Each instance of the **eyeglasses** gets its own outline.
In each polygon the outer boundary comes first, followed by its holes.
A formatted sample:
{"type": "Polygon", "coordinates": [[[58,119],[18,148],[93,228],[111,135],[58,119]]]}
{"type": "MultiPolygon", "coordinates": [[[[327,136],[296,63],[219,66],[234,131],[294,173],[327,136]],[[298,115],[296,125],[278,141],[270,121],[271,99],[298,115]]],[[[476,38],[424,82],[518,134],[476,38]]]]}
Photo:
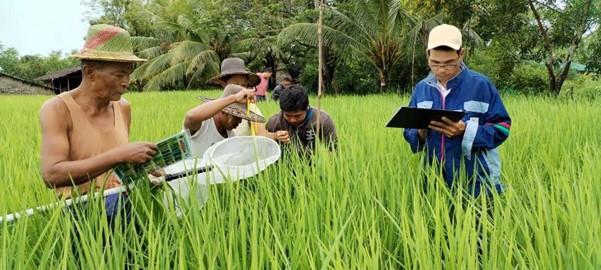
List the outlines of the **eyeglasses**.
{"type": "Polygon", "coordinates": [[[455,67],[459,65],[459,61],[460,57],[458,57],[452,62],[446,62],[441,64],[437,63],[432,63],[430,59],[428,59],[428,65],[431,69],[435,70],[442,69],[448,70],[455,67]]]}
{"type": "Polygon", "coordinates": [[[447,69],[447,70],[457,66],[459,64],[457,63],[448,63],[446,64],[428,64],[428,66],[432,69],[447,69]]]}

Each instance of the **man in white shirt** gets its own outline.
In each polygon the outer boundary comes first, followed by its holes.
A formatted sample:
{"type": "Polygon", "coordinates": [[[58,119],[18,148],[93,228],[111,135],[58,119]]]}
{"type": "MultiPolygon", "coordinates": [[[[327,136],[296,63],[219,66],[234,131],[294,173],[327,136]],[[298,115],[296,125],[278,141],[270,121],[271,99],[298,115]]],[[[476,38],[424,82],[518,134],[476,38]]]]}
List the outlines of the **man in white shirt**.
{"type": "MultiPolygon", "coordinates": [[[[247,89],[235,84],[231,84],[224,88],[224,91],[219,99],[212,99],[204,97],[199,97],[205,102],[193,108],[186,113],[183,123],[183,128],[189,142],[192,153],[198,160],[184,164],[192,166],[201,165],[200,160],[208,148],[219,141],[232,137],[237,135],[232,131],[245,119],[253,122],[264,123],[265,119],[261,116],[251,112],[248,115],[247,100],[254,100],[254,94],[252,89],[247,89]]],[[[198,209],[201,209],[207,199],[207,191],[202,178],[197,179],[196,183],[187,177],[183,177],[169,182],[168,183],[170,187],[179,196],[175,197],[171,197],[175,205],[175,210],[178,217],[182,215],[181,199],[185,202],[189,200],[191,193],[195,194],[195,198],[198,202],[198,209]]],[[[190,168],[179,168],[183,165],[181,163],[178,168],[172,168],[178,171],[192,169],[190,168]]],[[[169,174],[170,167],[164,170],[169,174]]],[[[164,199],[169,202],[169,196],[164,199]]]]}
{"type": "Polygon", "coordinates": [[[222,140],[236,135],[233,131],[242,121],[243,119],[259,123],[264,123],[265,119],[261,116],[252,112],[248,115],[247,100],[254,100],[254,94],[252,89],[247,89],[235,84],[230,84],[225,88],[223,93],[219,99],[212,99],[201,97],[204,103],[188,111],[184,120],[183,126],[189,140],[192,152],[196,157],[201,158],[206,150],[213,144],[222,140]]]}

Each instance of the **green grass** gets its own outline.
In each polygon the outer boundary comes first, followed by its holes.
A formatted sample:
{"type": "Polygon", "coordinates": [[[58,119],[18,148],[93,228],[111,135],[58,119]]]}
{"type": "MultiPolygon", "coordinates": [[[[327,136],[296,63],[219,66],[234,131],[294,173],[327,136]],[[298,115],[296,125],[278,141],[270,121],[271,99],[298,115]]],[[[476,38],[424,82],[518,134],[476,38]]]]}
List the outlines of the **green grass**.
{"type": "MultiPolygon", "coordinates": [[[[601,100],[563,100],[529,97],[503,97],[513,121],[510,138],[500,147],[503,179],[509,188],[504,195],[494,199],[493,220],[487,220],[483,204],[490,205],[491,201],[454,196],[434,183],[428,192],[422,192],[423,173],[441,182],[435,171],[423,171],[420,167],[420,156],[412,154],[399,129],[388,129],[383,126],[399,106],[407,104],[407,97],[381,96],[325,98],[321,105],[335,120],[340,141],[339,152],[331,157],[320,151],[311,167],[294,161],[287,165],[272,166],[255,178],[210,187],[208,201],[202,210],[190,212],[180,220],[153,199],[161,192],[141,188],[131,193],[135,207],[134,222],[109,230],[98,200],[93,200],[79,221],[57,209],[14,222],[0,224],[0,269],[73,268],[122,269],[126,264],[135,268],[176,269],[377,269],[475,269],[481,266],[486,269],[601,269],[601,227],[600,223],[601,189],[598,178],[601,173],[601,100]]],[[[37,112],[46,97],[0,96],[0,132],[4,145],[0,149],[0,215],[53,202],[55,197],[42,183],[39,164],[40,135],[37,112]]],[[[219,92],[172,92],[168,93],[134,93],[125,95],[132,105],[131,140],[157,141],[180,130],[184,113],[200,102],[196,97],[201,94],[216,97],[219,92]]],[[[261,110],[267,117],[279,110],[276,103],[260,103],[261,110]]]]}

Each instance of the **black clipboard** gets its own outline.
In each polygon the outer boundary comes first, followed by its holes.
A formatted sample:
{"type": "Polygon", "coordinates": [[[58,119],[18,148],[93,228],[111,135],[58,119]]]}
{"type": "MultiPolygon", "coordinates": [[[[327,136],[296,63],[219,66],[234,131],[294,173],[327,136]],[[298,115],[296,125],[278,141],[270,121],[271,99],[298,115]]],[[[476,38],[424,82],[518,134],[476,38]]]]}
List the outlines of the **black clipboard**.
{"type": "Polygon", "coordinates": [[[465,113],[461,111],[444,110],[436,109],[431,109],[408,107],[401,107],[393,116],[386,125],[385,127],[398,128],[428,129],[428,126],[431,121],[438,121],[442,122],[441,118],[444,116],[453,121],[456,122],[462,119],[465,115],[465,113]]]}

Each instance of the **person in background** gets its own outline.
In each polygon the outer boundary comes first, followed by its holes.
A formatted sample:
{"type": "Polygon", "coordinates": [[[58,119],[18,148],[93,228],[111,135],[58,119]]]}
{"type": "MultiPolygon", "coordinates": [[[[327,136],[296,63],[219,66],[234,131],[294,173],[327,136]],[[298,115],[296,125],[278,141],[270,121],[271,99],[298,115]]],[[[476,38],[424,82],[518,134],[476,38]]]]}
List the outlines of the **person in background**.
{"type": "Polygon", "coordinates": [[[268,132],[286,132],[290,141],[290,146],[294,148],[306,157],[310,158],[315,148],[316,137],[332,151],[337,150],[337,135],[335,126],[330,116],[324,111],[320,111],[316,108],[309,106],[309,101],[307,92],[301,85],[292,85],[286,90],[282,92],[279,101],[281,111],[270,117],[266,125],[268,132]],[[318,114],[320,118],[319,134],[317,134],[317,124],[318,114]]]}
{"type": "MultiPolygon", "coordinates": [[[[116,175],[107,171],[120,163],[132,163],[137,164],[149,161],[158,150],[155,144],[148,142],[129,143],[129,134],[131,118],[131,106],[122,96],[126,92],[130,82],[130,75],[134,69],[134,63],[146,61],[134,55],[129,33],[118,27],[108,25],[98,24],[89,27],[84,47],[72,56],[81,59],[82,83],[72,91],[62,93],[46,101],[42,106],[39,113],[41,129],[41,164],[43,180],[48,187],[53,188],[58,197],[69,198],[86,193],[120,186],[120,181],[116,175]]],[[[106,197],[105,206],[110,221],[127,207],[127,200],[123,200],[124,194],[116,194],[106,197]]]]}
{"type": "MultiPolygon", "coordinates": [[[[221,73],[206,82],[208,84],[225,88],[230,85],[236,85],[245,88],[252,88],[258,85],[262,80],[259,75],[247,71],[243,60],[239,58],[227,58],[222,61],[221,66],[221,73]]],[[[258,135],[267,137],[284,143],[288,142],[288,138],[287,133],[283,132],[270,133],[265,128],[265,123],[254,122],[244,119],[242,121],[232,132],[238,136],[248,136],[252,135],[251,128],[255,130],[258,135]]],[[[263,116],[255,101],[251,99],[250,106],[250,111],[260,116],[263,116]]]]}
{"type": "Polygon", "coordinates": [[[287,76],[285,77],[284,77],[282,81],[276,86],[272,92],[271,96],[272,100],[277,101],[279,100],[282,90],[283,91],[289,87],[294,83],[291,77],[287,76]]]}
{"type": "Polygon", "coordinates": [[[256,73],[256,75],[260,77],[260,83],[255,87],[256,91],[255,94],[257,101],[265,101],[266,99],[267,89],[269,84],[269,80],[273,73],[273,71],[271,68],[267,68],[261,73],[256,73]]]}
{"type": "Polygon", "coordinates": [[[448,187],[454,187],[456,181],[459,177],[460,165],[464,164],[469,183],[464,189],[476,197],[481,193],[490,194],[494,192],[503,193],[500,170],[501,166],[498,148],[508,137],[511,125],[511,120],[495,87],[487,77],[469,69],[463,62],[465,51],[462,46],[462,36],[460,30],[454,26],[443,24],[432,29],[429,35],[426,54],[431,71],[428,76],[417,84],[410,99],[409,106],[414,107],[465,111],[466,115],[463,119],[455,122],[443,117],[441,122],[432,120],[428,129],[404,129],[404,137],[414,153],[424,152],[426,166],[436,164],[441,166],[444,179],[448,187]]]}

